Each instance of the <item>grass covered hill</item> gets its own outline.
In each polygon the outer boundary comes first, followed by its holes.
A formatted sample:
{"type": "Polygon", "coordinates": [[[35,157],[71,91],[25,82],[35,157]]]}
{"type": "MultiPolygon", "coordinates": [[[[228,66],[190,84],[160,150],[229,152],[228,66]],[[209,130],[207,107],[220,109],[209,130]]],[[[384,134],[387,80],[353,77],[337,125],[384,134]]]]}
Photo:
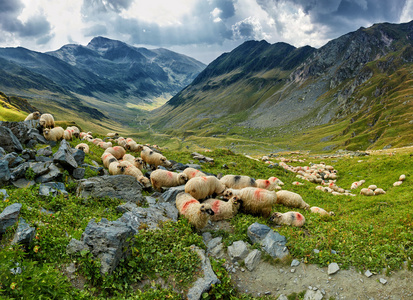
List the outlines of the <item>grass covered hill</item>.
{"type": "MultiPolygon", "coordinates": [[[[36,237],[26,251],[10,244],[17,226],[10,227],[0,240],[0,296],[7,299],[32,298],[77,299],[180,299],[199,275],[199,260],[189,248],[193,244],[205,249],[201,234],[192,228],[185,218],[180,217],[178,223],[166,222],[159,230],[151,231],[143,227],[131,242],[131,256],[121,262],[113,274],[103,277],[99,271],[100,263],[86,250],[79,256],[71,256],[66,253],[66,247],[72,238],[80,239],[89,221],[94,218],[98,223],[103,217],[113,222],[122,215],[116,208],[122,201],[109,198],[78,198],[75,194],[77,183],[67,172],[62,179],[70,195],[39,196],[39,185],[20,189],[10,186],[1,187],[10,195],[0,202],[0,212],[12,203],[22,203],[21,216],[28,223],[36,228],[36,237]],[[69,278],[67,274],[68,266],[76,270],[69,278]],[[22,272],[11,272],[19,266],[22,272]],[[54,213],[47,215],[43,209],[54,213]]],[[[315,264],[325,266],[332,262],[337,262],[342,270],[353,267],[360,271],[384,272],[390,276],[402,268],[412,269],[413,245],[413,235],[411,229],[413,222],[413,209],[411,205],[412,148],[373,152],[366,156],[358,156],[358,152],[342,152],[336,155],[317,155],[291,151],[270,158],[274,162],[286,161],[291,166],[306,166],[322,162],[333,166],[338,172],[337,185],[346,189],[355,181],[366,180],[364,187],[373,184],[384,189],[387,194],[368,197],[359,194],[360,188],[353,190],[355,196],[337,196],[317,190],[315,184],[300,180],[305,185],[299,186],[293,184],[297,179],[296,174],[275,165],[271,168],[264,162],[252,159],[225,149],[216,149],[205,154],[214,159],[213,163],[201,163],[202,171],[215,174],[236,174],[265,179],[275,175],[285,183],[283,189],[299,193],[308,204],[336,212],[334,217],[325,217],[300,209],[293,209],[305,215],[306,223],[302,228],[285,226],[277,227],[262,217],[239,213],[218,231],[215,226],[208,226],[203,230],[210,232],[213,237],[223,237],[224,248],[239,240],[250,241],[247,235],[247,227],[255,222],[266,224],[287,238],[287,246],[291,255],[286,261],[277,261],[265,256],[261,258],[277,267],[288,269],[292,259],[298,259],[304,264],[315,264]],[[400,186],[392,186],[402,173],[406,175],[406,181],[400,186]]],[[[225,261],[211,258],[213,269],[221,282],[203,295],[203,299],[257,299],[238,290],[224,266],[225,261]]],[[[186,164],[193,161],[190,150],[178,151],[163,149],[163,154],[169,159],[186,164]]],[[[101,165],[100,157],[104,150],[89,142],[91,153],[86,155],[85,162],[92,165],[94,160],[101,165]]],[[[272,212],[285,212],[292,209],[279,205],[274,205],[272,212]]],[[[85,177],[97,176],[96,172],[88,170],[85,177]]],[[[275,293],[261,298],[269,299],[277,296],[275,293]]],[[[74,140],[69,143],[74,147],[80,140],[74,140]]],[[[298,284],[296,293],[303,292],[298,284]]],[[[153,191],[147,191],[143,195],[152,195],[153,191]]],[[[303,299],[292,295],[290,299],[303,299]]],[[[57,152],[58,144],[52,150],[57,152]]]]}

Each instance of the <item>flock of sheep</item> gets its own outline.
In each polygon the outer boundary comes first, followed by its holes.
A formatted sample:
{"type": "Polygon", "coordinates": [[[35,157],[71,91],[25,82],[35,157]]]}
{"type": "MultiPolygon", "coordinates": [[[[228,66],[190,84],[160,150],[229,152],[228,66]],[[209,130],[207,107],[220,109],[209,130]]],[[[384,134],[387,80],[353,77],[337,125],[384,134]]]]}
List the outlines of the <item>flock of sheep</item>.
{"type": "MultiPolygon", "coordinates": [[[[78,128],[74,126],[65,128],[55,127],[53,115],[49,114],[42,114],[35,112],[28,116],[26,120],[39,119],[39,123],[43,128],[43,135],[48,141],[70,140],[75,137],[96,145],[106,150],[101,157],[102,163],[111,175],[129,175],[134,177],[141,183],[144,188],[152,188],[158,191],[166,188],[185,185],[185,191],[178,194],[176,198],[176,206],[180,214],[187,218],[192,225],[198,230],[204,228],[209,220],[214,221],[232,218],[240,211],[251,214],[265,217],[275,224],[282,225],[303,226],[306,218],[299,212],[291,211],[284,213],[275,212],[271,214],[272,209],[275,204],[280,204],[287,207],[303,209],[319,214],[333,216],[335,212],[329,212],[319,207],[310,207],[299,194],[290,191],[282,190],[283,182],[274,176],[267,179],[256,179],[243,175],[226,175],[220,178],[213,176],[208,176],[199,170],[189,167],[180,173],[165,170],[172,165],[170,161],[160,153],[157,146],[142,145],[130,138],[119,137],[118,133],[108,133],[109,142],[93,137],[91,133],[80,132],[78,128]],[[150,173],[149,178],[144,175],[145,168],[154,170],[150,173]],[[138,157],[125,152],[140,153],[138,157]]],[[[303,167],[294,167],[286,164],[286,160],[282,160],[279,165],[287,170],[297,173],[297,178],[322,185],[315,188],[337,195],[348,195],[355,196],[348,190],[344,190],[336,185],[337,172],[333,167],[322,163],[303,167]]],[[[382,194],[386,192],[376,186],[372,185],[365,189],[361,189],[361,194],[368,195],[382,194]]],[[[89,154],[89,145],[82,141],[75,147],[89,154]]],[[[351,189],[359,187],[364,181],[354,182],[351,189]]],[[[405,178],[403,174],[395,185],[401,184],[405,178]]],[[[303,183],[294,182],[299,185],[303,183]]]]}

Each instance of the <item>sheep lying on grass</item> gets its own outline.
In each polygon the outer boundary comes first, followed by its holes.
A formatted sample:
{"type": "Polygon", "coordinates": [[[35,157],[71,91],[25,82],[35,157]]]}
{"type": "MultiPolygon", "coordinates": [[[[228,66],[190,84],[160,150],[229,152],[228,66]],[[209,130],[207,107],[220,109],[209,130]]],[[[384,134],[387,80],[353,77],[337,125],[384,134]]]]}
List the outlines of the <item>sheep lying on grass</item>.
{"type": "Polygon", "coordinates": [[[373,190],[369,188],[364,188],[360,190],[360,194],[362,195],[369,196],[374,196],[375,194],[373,190]]]}
{"type": "Polygon", "coordinates": [[[221,182],[214,176],[206,176],[204,177],[195,177],[189,180],[185,185],[185,192],[189,194],[193,197],[199,200],[204,199],[209,196],[215,194],[219,195],[223,193],[225,189],[225,185],[221,182]]]}
{"type": "Polygon", "coordinates": [[[187,175],[188,179],[189,180],[195,177],[200,177],[205,176],[203,177],[208,176],[202,172],[201,171],[191,167],[188,167],[182,172],[187,175]]]}
{"type": "Polygon", "coordinates": [[[71,141],[72,139],[72,131],[70,130],[66,130],[68,129],[64,130],[64,139],[67,141],[71,141]]]}
{"type": "Polygon", "coordinates": [[[229,199],[237,195],[242,202],[241,208],[243,212],[250,213],[256,215],[261,215],[265,217],[269,217],[272,207],[277,201],[277,196],[276,192],[258,188],[252,187],[248,187],[241,189],[227,189],[223,194],[224,198],[229,199]]]}
{"type": "Polygon", "coordinates": [[[176,200],[176,206],[180,215],[182,215],[187,218],[192,225],[198,230],[200,230],[206,226],[210,217],[214,215],[213,211],[210,204],[206,203],[200,203],[190,195],[186,193],[182,192],[177,195],[176,200]]]}
{"type": "Polygon", "coordinates": [[[299,194],[290,191],[282,190],[277,192],[276,191],[277,197],[277,204],[281,204],[285,206],[290,207],[299,208],[308,210],[310,208],[309,204],[306,203],[299,194]]]}
{"type": "Polygon", "coordinates": [[[79,149],[86,153],[89,153],[90,149],[89,151],[89,147],[88,145],[84,143],[81,143],[75,146],[76,149],[79,149]]]}
{"type": "Polygon", "coordinates": [[[106,136],[108,137],[115,138],[116,138],[120,135],[117,133],[107,133],[106,136]]]}
{"type": "Polygon", "coordinates": [[[364,181],[366,180],[361,180],[357,182],[353,182],[350,189],[355,189],[359,187],[366,182],[364,181]]]}
{"type": "Polygon", "coordinates": [[[72,134],[72,136],[76,137],[74,138],[79,138],[80,134],[80,131],[78,127],[74,126],[70,126],[66,128],[66,130],[70,130],[72,134]]]}
{"type": "Polygon", "coordinates": [[[47,128],[43,130],[43,136],[49,141],[59,141],[63,139],[64,137],[64,129],[61,127],[56,127],[51,129],[47,128]]]}
{"type": "Polygon", "coordinates": [[[266,189],[269,190],[279,190],[282,188],[276,183],[278,182],[267,180],[262,179],[259,179],[255,180],[255,184],[256,183],[255,187],[260,188],[266,189]]]}
{"type": "Polygon", "coordinates": [[[134,166],[141,170],[143,169],[143,160],[139,157],[134,157],[133,155],[129,154],[125,154],[122,159],[126,161],[127,161],[131,162],[134,166]]]}
{"type": "Polygon", "coordinates": [[[254,179],[248,176],[234,175],[224,175],[220,180],[227,188],[240,189],[247,187],[256,187],[256,183],[254,179]]]}
{"type": "Polygon", "coordinates": [[[96,145],[99,146],[101,148],[106,150],[107,148],[112,147],[112,143],[110,142],[100,142],[96,145]]]}
{"type": "Polygon", "coordinates": [[[159,166],[169,167],[172,165],[170,161],[166,159],[166,157],[161,154],[154,151],[148,147],[145,146],[141,152],[141,157],[144,162],[150,165],[155,169],[159,166]]]}
{"type": "Polygon", "coordinates": [[[137,144],[136,142],[132,140],[133,141],[128,141],[125,146],[126,149],[132,152],[138,152],[142,151],[143,147],[141,144],[137,144]]]}
{"type": "Polygon", "coordinates": [[[150,176],[150,180],[152,184],[153,188],[159,191],[161,190],[161,187],[172,187],[176,186],[183,185],[188,181],[187,175],[183,173],[177,173],[164,170],[160,169],[153,171],[150,176]]]}
{"type": "Polygon", "coordinates": [[[274,224],[281,225],[288,225],[292,226],[301,227],[305,224],[305,218],[301,213],[292,211],[291,211],[284,213],[276,212],[272,214],[270,218],[270,222],[273,222],[274,224]]]}
{"type": "Polygon", "coordinates": [[[141,170],[136,167],[131,163],[127,161],[124,162],[129,164],[126,168],[124,172],[125,175],[129,175],[134,177],[141,183],[144,188],[150,188],[151,186],[150,180],[146,177],[145,177],[141,171],[141,170]]]}
{"type": "Polygon", "coordinates": [[[109,169],[109,174],[114,175],[120,175],[124,174],[127,167],[131,165],[131,163],[126,161],[115,161],[109,164],[109,166],[108,171],[109,169]]]}
{"type": "Polygon", "coordinates": [[[322,215],[326,215],[333,216],[336,214],[332,211],[328,212],[325,210],[319,207],[314,206],[310,208],[310,211],[313,213],[317,213],[322,215]]]}
{"type": "Polygon", "coordinates": [[[41,114],[37,111],[32,113],[31,113],[26,117],[24,121],[33,120],[38,120],[40,118],[41,114]]]}
{"type": "Polygon", "coordinates": [[[279,186],[283,186],[284,184],[281,180],[276,177],[270,177],[268,180],[272,183],[273,183],[279,186]]]}
{"type": "Polygon", "coordinates": [[[114,146],[116,147],[108,147],[105,151],[104,153],[110,153],[117,159],[121,159],[126,153],[125,149],[123,147],[119,146],[114,146]]]}
{"type": "Polygon", "coordinates": [[[238,196],[232,196],[228,201],[224,201],[216,199],[208,199],[203,202],[203,203],[207,203],[211,205],[212,210],[214,211],[214,215],[210,217],[212,221],[216,221],[220,220],[229,219],[235,216],[237,213],[240,207],[241,203],[241,201],[238,196]]]}
{"type": "Polygon", "coordinates": [[[55,124],[53,116],[50,114],[45,113],[47,114],[42,114],[39,119],[39,124],[44,128],[54,128],[55,126],[55,124]]]}
{"type": "Polygon", "coordinates": [[[108,169],[110,164],[113,162],[117,162],[118,161],[115,156],[111,153],[104,152],[101,157],[101,159],[103,163],[104,167],[108,169]]]}

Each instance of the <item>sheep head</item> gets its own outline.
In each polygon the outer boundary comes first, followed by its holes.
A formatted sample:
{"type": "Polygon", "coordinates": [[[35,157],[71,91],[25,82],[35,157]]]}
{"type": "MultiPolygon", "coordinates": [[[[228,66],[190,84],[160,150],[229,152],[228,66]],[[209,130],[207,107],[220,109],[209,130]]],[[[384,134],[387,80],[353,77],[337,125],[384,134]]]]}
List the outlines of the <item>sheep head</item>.
{"type": "Polygon", "coordinates": [[[282,213],[276,212],[274,213],[270,216],[269,221],[275,223],[275,224],[279,224],[279,221],[282,216],[282,213]]]}
{"type": "Polygon", "coordinates": [[[211,205],[207,204],[201,204],[200,211],[202,213],[207,213],[207,214],[212,216],[213,214],[214,216],[214,211],[212,210],[211,205]]]}

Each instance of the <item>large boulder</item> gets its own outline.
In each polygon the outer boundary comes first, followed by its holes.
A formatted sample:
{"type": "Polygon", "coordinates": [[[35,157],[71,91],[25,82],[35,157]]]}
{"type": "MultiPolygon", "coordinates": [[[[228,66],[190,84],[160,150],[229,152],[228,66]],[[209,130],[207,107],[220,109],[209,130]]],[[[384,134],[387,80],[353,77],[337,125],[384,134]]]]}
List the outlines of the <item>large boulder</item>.
{"type": "Polygon", "coordinates": [[[47,141],[41,135],[38,129],[39,127],[39,120],[29,120],[31,121],[17,122],[0,122],[0,126],[9,128],[19,141],[20,143],[31,147],[38,143],[46,143],[47,141]]]}
{"type": "Polygon", "coordinates": [[[80,197],[86,198],[90,197],[101,198],[107,197],[121,199],[130,202],[139,203],[143,200],[142,191],[142,187],[138,181],[133,176],[125,175],[103,175],[105,176],[93,177],[89,178],[80,180],[79,184],[77,188],[76,195],[80,197]]]}
{"type": "Polygon", "coordinates": [[[13,204],[8,206],[4,209],[0,215],[0,236],[5,232],[8,227],[12,226],[17,222],[20,212],[22,206],[23,205],[19,203],[15,203],[13,204]]]}
{"type": "Polygon", "coordinates": [[[10,170],[8,166],[8,161],[4,160],[0,160],[0,187],[1,187],[8,184],[10,179],[11,179],[11,174],[10,170]]]}
{"type": "Polygon", "coordinates": [[[10,129],[4,126],[0,126],[0,145],[2,145],[2,148],[7,152],[20,152],[24,149],[23,148],[19,140],[13,133],[10,129]]]}

